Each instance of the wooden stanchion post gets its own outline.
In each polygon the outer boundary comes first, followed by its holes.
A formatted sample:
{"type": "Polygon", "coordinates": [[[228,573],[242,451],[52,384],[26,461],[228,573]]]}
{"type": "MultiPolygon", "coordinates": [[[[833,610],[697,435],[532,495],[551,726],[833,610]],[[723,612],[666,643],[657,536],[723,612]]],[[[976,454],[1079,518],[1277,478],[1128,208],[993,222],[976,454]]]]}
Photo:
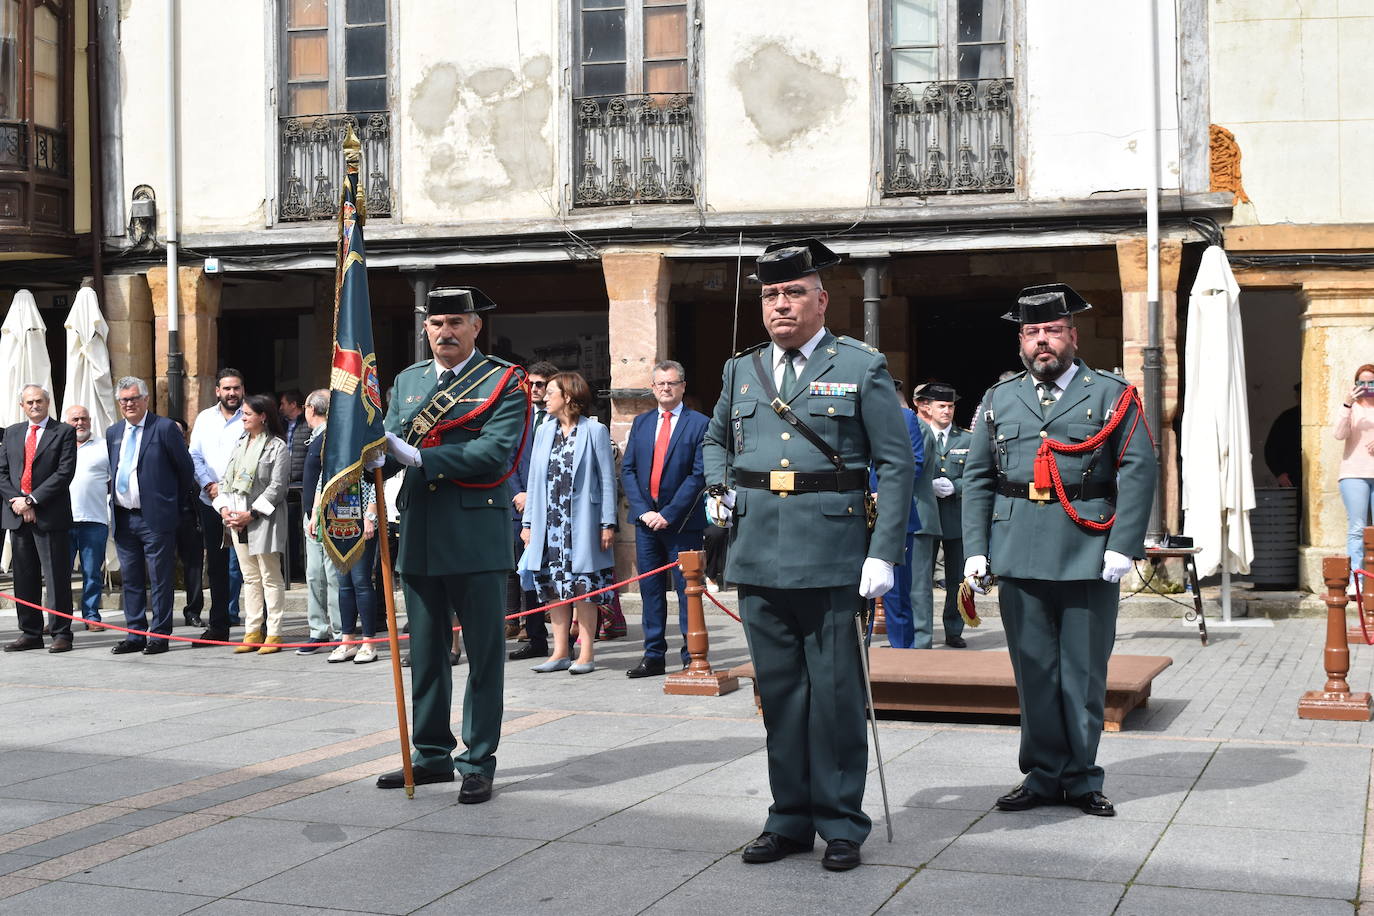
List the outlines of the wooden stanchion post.
{"type": "Polygon", "coordinates": [[[1305,719],[1336,721],[1369,721],[1372,717],[1370,693],[1351,693],[1346,679],[1350,668],[1350,656],[1346,627],[1346,609],[1349,599],[1346,591],[1350,574],[1350,562],[1348,557],[1329,557],[1322,560],[1323,577],[1328,590],[1325,601],[1328,609],[1326,646],[1324,652],[1324,666],[1328,679],[1323,690],[1306,692],[1298,704],[1299,717],[1305,719]]]}
{"type": "Polygon", "coordinates": [[[708,658],[709,638],[705,623],[702,596],[704,590],[704,551],[683,551],[677,556],[686,584],[685,590],[688,606],[688,622],[687,645],[690,661],[687,669],[666,677],[663,692],[669,695],[720,696],[737,690],[739,686],[738,678],[723,672],[712,671],[708,658]]]}

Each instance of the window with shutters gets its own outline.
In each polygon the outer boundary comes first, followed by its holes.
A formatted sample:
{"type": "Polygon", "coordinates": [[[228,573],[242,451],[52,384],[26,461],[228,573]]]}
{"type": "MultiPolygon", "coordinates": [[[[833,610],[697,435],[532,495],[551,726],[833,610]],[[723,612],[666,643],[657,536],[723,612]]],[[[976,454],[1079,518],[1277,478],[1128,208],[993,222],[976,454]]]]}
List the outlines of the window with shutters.
{"type": "Polygon", "coordinates": [[[1014,99],[1009,35],[1011,0],[883,0],[885,51],[883,192],[888,195],[926,196],[984,192],[1006,192],[1015,190],[1014,99]]]}
{"type": "Polygon", "coordinates": [[[693,203],[696,197],[696,105],[692,90],[694,77],[695,0],[571,0],[573,18],[574,87],[572,204],[577,207],[654,203],[693,203]]]}
{"type": "Polygon", "coordinates": [[[364,186],[369,216],[391,215],[389,66],[388,0],[281,0],[279,127],[280,153],[278,220],[289,221],[332,219],[337,215],[342,173],[342,142],[350,126],[362,142],[364,186]]]}

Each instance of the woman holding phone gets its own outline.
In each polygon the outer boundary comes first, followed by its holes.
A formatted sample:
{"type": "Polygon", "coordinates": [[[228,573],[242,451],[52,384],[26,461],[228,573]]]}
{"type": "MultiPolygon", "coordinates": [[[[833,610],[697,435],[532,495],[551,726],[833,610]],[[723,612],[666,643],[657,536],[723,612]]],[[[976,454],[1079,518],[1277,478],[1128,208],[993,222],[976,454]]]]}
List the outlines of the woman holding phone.
{"type": "MultiPolygon", "coordinates": [[[[1335,439],[1345,441],[1344,455],[1339,468],[1338,481],[1340,493],[1347,513],[1347,547],[1353,569],[1363,568],[1363,531],[1374,516],[1374,364],[1364,364],[1355,372],[1355,384],[1341,408],[1334,433],[1335,439]]],[[[1367,581],[1361,585],[1366,589],[1374,587],[1374,582],[1367,581]]]]}

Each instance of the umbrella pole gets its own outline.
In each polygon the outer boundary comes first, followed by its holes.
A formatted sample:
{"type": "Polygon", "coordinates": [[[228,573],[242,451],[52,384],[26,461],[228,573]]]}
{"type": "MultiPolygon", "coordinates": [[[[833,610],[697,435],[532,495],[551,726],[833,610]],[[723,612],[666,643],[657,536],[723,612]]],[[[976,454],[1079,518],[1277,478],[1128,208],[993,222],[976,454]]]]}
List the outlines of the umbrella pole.
{"type": "Polygon", "coordinates": [[[1229,538],[1229,523],[1224,514],[1221,531],[1221,590],[1222,624],[1230,624],[1232,619],[1229,538]]]}
{"type": "Polygon", "coordinates": [[[382,468],[378,467],[373,471],[379,523],[378,536],[387,624],[399,736],[402,754],[402,767],[407,798],[414,799],[414,783],[407,715],[400,660],[400,648],[394,594],[392,561],[390,553],[389,529],[382,468]]]}

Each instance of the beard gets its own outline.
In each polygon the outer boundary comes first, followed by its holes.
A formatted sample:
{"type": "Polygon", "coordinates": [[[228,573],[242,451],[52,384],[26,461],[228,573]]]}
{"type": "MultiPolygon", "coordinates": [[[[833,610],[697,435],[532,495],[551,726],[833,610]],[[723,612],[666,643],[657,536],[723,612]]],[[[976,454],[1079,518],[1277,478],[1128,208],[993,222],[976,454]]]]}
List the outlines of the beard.
{"type": "Polygon", "coordinates": [[[78,443],[83,443],[91,439],[92,433],[90,429],[76,429],[76,439],[78,443]]]}
{"type": "Polygon", "coordinates": [[[220,398],[219,402],[222,407],[231,411],[235,411],[242,405],[242,398],[237,395],[228,395],[220,398]]]}
{"type": "Polygon", "coordinates": [[[1030,374],[1041,381],[1047,381],[1055,379],[1064,372],[1073,357],[1066,354],[1057,354],[1049,350],[1038,350],[1028,356],[1022,349],[1018,353],[1023,364],[1030,374]],[[1045,362],[1037,362],[1036,357],[1047,354],[1052,358],[1045,362]]]}

